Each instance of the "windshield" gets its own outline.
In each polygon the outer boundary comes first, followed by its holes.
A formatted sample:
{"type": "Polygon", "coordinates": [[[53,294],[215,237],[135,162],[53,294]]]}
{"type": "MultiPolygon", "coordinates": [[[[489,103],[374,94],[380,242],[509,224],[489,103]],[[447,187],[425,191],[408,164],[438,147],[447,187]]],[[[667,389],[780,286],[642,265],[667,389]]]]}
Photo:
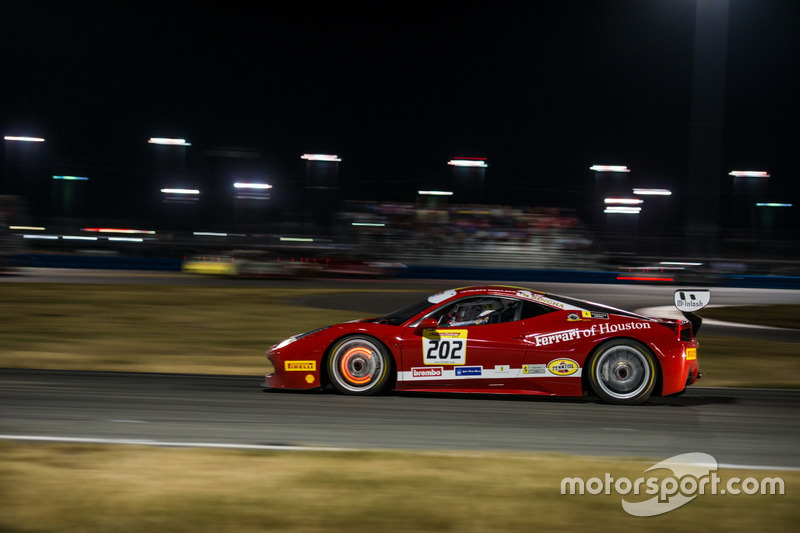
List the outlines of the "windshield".
{"type": "Polygon", "coordinates": [[[388,314],[382,317],[375,319],[375,322],[384,323],[392,325],[399,325],[407,321],[433,305],[428,299],[425,299],[388,314]]]}

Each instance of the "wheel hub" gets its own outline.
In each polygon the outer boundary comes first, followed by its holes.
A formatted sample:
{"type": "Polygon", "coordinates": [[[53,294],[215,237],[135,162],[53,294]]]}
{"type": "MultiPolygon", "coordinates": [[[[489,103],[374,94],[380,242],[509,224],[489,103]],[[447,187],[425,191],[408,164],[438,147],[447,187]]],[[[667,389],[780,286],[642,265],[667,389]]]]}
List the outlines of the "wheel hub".
{"type": "Polygon", "coordinates": [[[627,362],[618,362],[613,370],[613,373],[616,379],[621,382],[627,381],[631,376],[632,372],[630,367],[627,362]]]}

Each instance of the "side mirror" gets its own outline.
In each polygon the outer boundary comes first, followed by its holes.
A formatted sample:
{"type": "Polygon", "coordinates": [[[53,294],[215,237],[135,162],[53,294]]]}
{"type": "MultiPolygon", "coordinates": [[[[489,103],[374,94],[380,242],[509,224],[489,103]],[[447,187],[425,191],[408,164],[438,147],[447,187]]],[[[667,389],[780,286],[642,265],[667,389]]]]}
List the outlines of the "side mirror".
{"type": "Polygon", "coordinates": [[[436,319],[432,318],[426,318],[419,323],[416,327],[413,333],[418,336],[422,336],[425,330],[433,330],[438,327],[438,323],[436,319]]]}

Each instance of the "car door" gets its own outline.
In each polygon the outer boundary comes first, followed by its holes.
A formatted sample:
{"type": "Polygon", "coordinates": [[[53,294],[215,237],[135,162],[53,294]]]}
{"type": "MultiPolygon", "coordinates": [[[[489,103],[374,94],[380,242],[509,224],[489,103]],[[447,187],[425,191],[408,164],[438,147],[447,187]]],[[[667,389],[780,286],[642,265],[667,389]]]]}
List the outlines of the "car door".
{"type": "Polygon", "coordinates": [[[593,334],[592,323],[595,316],[604,314],[577,310],[570,312],[562,311],[534,317],[524,321],[528,331],[527,344],[528,348],[520,375],[520,379],[526,379],[530,383],[524,388],[551,394],[568,395],[579,394],[581,386],[582,367],[587,351],[587,339],[593,334]]]}
{"type": "Polygon", "coordinates": [[[518,319],[521,302],[511,298],[489,297],[474,297],[443,307],[427,318],[436,320],[436,326],[422,330],[417,323],[405,328],[401,337],[401,362],[398,371],[398,389],[501,390],[511,385],[514,377],[522,366],[526,351],[526,329],[524,323],[518,319]],[[449,317],[459,303],[468,307],[471,301],[483,310],[482,315],[449,317]]]}

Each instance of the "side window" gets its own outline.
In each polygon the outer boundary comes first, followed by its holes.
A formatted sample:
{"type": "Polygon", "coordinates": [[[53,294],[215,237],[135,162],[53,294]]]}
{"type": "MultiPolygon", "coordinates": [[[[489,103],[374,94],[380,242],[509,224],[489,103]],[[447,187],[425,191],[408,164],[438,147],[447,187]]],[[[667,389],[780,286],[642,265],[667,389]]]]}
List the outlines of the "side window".
{"type": "Polygon", "coordinates": [[[534,302],[526,301],[522,301],[522,310],[519,319],[526,319],[531,318],[549,313],[556,310],[545,305],[534,302]]]}
{"type": "MultiPolygon", "coordinates": [[[[456,327],[477,325],[506,323],[524,318],[524,304],[529,303],[514,299],[493,297],[476,297],[457,301],[431,316],[437,320],[440,327],[456,327]]],[[[536,308],[536,314],[540,314],[546,311],[536,308]]]]}

